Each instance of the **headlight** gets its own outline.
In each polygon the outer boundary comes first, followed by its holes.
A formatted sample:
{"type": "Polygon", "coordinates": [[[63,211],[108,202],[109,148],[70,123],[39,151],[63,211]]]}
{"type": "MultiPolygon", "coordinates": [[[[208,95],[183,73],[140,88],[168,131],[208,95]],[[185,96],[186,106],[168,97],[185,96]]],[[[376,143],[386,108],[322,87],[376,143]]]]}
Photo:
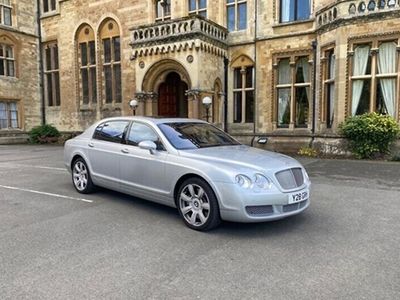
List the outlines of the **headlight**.
{"type": "Polygon", "coordinates": [[[248,189],[252,187],[252,180],[248,177],[246,175],[240,174],[235,177],[235,179],[237,184],[243,188],[248,189]]]}
{"type": "Polygon", "coordinates": [[[241,174],[238,174],[235,178],[236,183],[243,188],[248,189],[254,189],[255,191],[271,189],[272,185],[272,183],[268,178],[261,174],[257,173],[253,176],[253,180],[249,177],[245,175],[241,174]]]}
{"type": "Polygon", "coordinates": [[[268,178],[261,174],[255,174],[254,178],[255,178],[254,182],[254,186],[260,189],[266,190],[271,188],[272,184],[270,180],[268,178]]]}

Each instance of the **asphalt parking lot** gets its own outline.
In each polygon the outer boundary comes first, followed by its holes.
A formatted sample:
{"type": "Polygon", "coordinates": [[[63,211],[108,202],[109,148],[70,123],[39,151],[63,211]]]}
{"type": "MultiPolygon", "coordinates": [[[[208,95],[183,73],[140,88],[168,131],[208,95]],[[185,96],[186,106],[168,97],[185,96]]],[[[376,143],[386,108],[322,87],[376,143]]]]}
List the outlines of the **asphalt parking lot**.
{"type": "Polygon", "coordinates": [[[276,222],[256,224],[223,223],[220,228],[208,233],[196,232],[185,227],[176,210],[103,189],[92,195],[80,195],[73,188],[69,174],[63,167],[61,146],[20,146],[0,146],[0,298],[7,299],[400,299],[400,163],[335,160],[302,159],[313,182],[311,207],[303,214],[276,222]]]}

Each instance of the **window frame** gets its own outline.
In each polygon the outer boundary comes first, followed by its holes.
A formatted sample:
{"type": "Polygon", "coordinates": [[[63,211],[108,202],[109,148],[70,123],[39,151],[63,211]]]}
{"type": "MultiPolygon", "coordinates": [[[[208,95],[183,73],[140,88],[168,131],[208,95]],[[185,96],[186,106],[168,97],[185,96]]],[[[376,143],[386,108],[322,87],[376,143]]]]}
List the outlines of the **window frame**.
{"type": "Polygon", "coordinates": [[[255,70],[254,65],[247,65],[245,66],[237,67],[233,68],[233,89],[232,87],[233,95],[233,123],[244,124],[251,124],[255,122],[255,81],[254,83],[255,77],[255,70]],[[248,103],[247,95],[248,91],[253,93],[253,104],[252,121],[248,122],[246,115],[247,101],[248,103]],[[241,94],[241,105],[240,109],[241,115],[241,119],[239,122],[236,118],[236,116],[238,109],[236,105],[236,94],[241,94]],[[251,87],[246,87],[246,76],[248,68],[251,68],[251,83],[252,81],[251,87]],[[241,76],[241,87],[235,87],[237,70],[239,71],[241,76]]]}
{"type": "Polygon", "coordinates": [[[59,62],[60,64],[59,58],[58,45],[57,41],[45,43],[43,47],[44,49],[43,53],[44,57],[43,59],[44,63],[45,86],[46,92],[45,91],[46,102],[47,106],[52,107],[56,107],[61,105],[60,82],[59,69],[59,62]],[[48,75],[51,79],[51,98],[49,92],[48,75]],[[47,51],[48,49],[50,52],[50,66],[48,66],[47,51]]]}
{"type": "Polygon", "coordinates": [[[160,22],[164,21],[169,20],[171,19],[172,5],[172,1],[170,0],[156,0],[154,1],[155,17],[155,22],[160,22]],[[159,15],[159,9],[158,5],[160,4],[161,6],[160,11],[161,9],[161,15],[159,15]],[[169,13],[166,9],[166,8],[168,5],[169,3],[169,13]]]}
{"type": "Polygon", "coordinates": [[[156,150],[159,151],[166,151],[166,148],[164,144],[162,139],[155,129],[150,125],[139,121],[134,120],[133,122],[132,120],[126,132],[126,134],[124,140],[124,144],[130,146],[139,148],[139,143],[136,143],[132,141],[129,141],[130,131],[131,133],[132,128],[135,124],[139,124],[148,128],[158,137],[158,142],[156,142],[152,141],[156,144],[157,148],[156,150]]]}
{"type": "Polygon", "coordinates": [[[295,53],[291,53],[275,55],[273,67],[274,67],[274,75],[273,88],[274,94],[273,101],[274,105],[273,116],[273,121],[276,125],[276,128],[301,129],[309,129],[313,121],[311,112],[312,110],[312,97],[313,90],[312,79],[315,75],[312,66],[313,62],[312,57],[312,52],[308,51],[299,51],[295,53]],[[305,125],[296,125],[296,119],[297,115],[296,106],[297,101],[296,98],[296,90],[303,87],[308,88],[310,96],[308,100],[308,114],[305,125]],[[279,89],[290,89],[290,100],[289,107],[290,111],[289,124],[279,125],[279,116],[278,118],[279,110],[279,89]],[[300,83],[296,83],[296,70],[297,62],[302,58],[308,58],[309,69],[308,70],[308,82],[300,83]],[[290,83],[279,84],[279,62],[285,59],[289,59],[290,77],[290,83]]]}
{"type": "Polygon", "coordinates": [[[322,88],[321,95],[322,95],[321,99],[322,101],[321,106],[320,117],[321,123],[325,124],[326,128],[331,129],[335,121],[336,96],[337,92],[336,77],[337,66],[336,53],[336,49],[335,45],[331,45],[322,49],[321,62],[322,81],[321,88],[322,88]],[[333,118],[334,119],[330,120],[330,103],[331,89],[332,85],[334,89],[333,104],[333,118]],[[335,59],[334,65],[335,69],[334,71],[333,78],[330,78],[331,70],[331,59],[335,59]]]}
{"type": "Polygon", "coordinates": [[[56,12],[58,8],[58,0],[42,0],[42,14],[50,14],[56,12]],[[47,3],[47,10],[45,10],[46,5],[44,4],[47,3]],[[54,2],[54,6],[53,8],[53,4],[54,2]]]}
{"type": "Polygon", "coordinates": [[[0,48],[2,48],[3,54],[3,56],[0,56],[0,61],[3,65],[4,74],[0,75],[0,77],[5,77],[16,78],[17,76],[16,63],[15,52],[15,47],[13,44],[5,43],[0,43],[0,48]],[[12,65],[13,73],[11,76],[9,73],[9,66],[10,62],[12,65]],[[11,49],[11,57],[7,57],[7,48],[11,49]]]}
{"type": "Polygon", "coordinates": [[[289,0],[295,2],[294,7],[295,5],[294,14],[295,12],[295,16],[292,21],[289,15],[289,20],[285,21],[282,20],[282,10],[283,6],[282,4],[282,0],[276,0],[278,3],[278,14],[279,18],[278,19],[281,24],[296,22],[302,22],[310,20],[312,15],[313,9],[313,0],[308,0],[309,2],[309,13],[308,18],[304,19],[299,19],[298,17],[298,13],[299,1],[302,1],[300,0],[289,0]]]}
{"type": "Polygon", "coordinates": [[[94,130],[92,135],[92,139],[98,141],[111,143],[118,144],[125,144],[125,141],[127,133],[130,127],[132,122],[130,120],[126,119],[120,119],[122,120],[117,120],[105,121],[96,126],[96,127],[94,130]],[[126,125],[122,134],[120,141],[114,141],[102,138],[97,136],[98,132],[97,130],[99,127],[103,127],[101,129],[101,133],[103,130],[105,125],[111,123],[126,123],[126,125]]]}
{"type": "Polygon", "coordinates": [[[385,79],[390,78],[396,80],[395,87],[396,88],[395,95],[395,119],[399,121],[400,105],[400,36],[390,36],[385,37],[373,36],[367,37],[360,39],[355,39],[349,42],[349,49],[347,58],[348,62],[348,74],[349,72],[348,81],[348,96],[347,115],[352,116],[353,86],[353,82],[357,80],[370,80],[370,89],[369,108],[368,112],[376,112],[378,83],[380,79],[385,79]],[[378,71],[378,60],[379,46],[384,43],[392,42],[396,45],[397,73],[379,74],[378,71]],[[370,74],[355,76],[353,75],[354,63],[354,51],[357,46],[366,45],[370,45],[370,51],[369,55],[371,60],[370,65],[371,70],[370,74]]]}
{"type": "Polygon", "coordinates": [[[13,8],[11,0],[0,0],[0,25],[7,26],[13,26],[13,8]],[[5,9],[9,9],[10,13],[10,24],[6,24],[5,21],[5,9]],[[8,1],[8,5],[7,3],[8,1]]]}
{"type": "Polygon", "coordinates": [[[102,85],[101,91],[102,101],[104,105],[121,105],[123,96],[122,83],[122,58],[121,35],[119,26],[114,19],[107,19],[102,24],[99,31],[99,43],[101,44],[100,48],[101,78],[102,85]],[[109,62],[107,59],[105,44],[108,40],[109,48],[109,62]],[[108,87],[107,74],[106,70],[110,70],[110,75],[111,87],[108,87]],[[116,52],[116,39],[118,39],[119,47],[119,53],[116,52]],[[111,99],[109,99],[108,91],[111,91],[111,99]],[[116,71],[119,67],[119,77],[116,71]],[[107,28],[109,31],[104,32],[107,28]]]}
{"type": "Polygon", "coordinates": [[[205,8],[198,8],[200,7],[200,3],[199,3],[201,0],[188,0],[188,15],[198,15],[202,16],[206,18],[208,17],[208,4],[207,0],[205,0],[206,2],[205,8]],[[194,1],[195,3],[195,9],[193,10],[191,10],[190,3],[191,5],[191,1],[194,1]],[[202,15],[203,12],[206,15],[202,15]]]}
{"type": "Polygon", "coordinates": [[[5,104],[6,108],[5,113],[6,111],[7,117],[6,115],[7,119],[5,119],[7,123],[7,127],[3,128],[1,128],[1,121],[0,124],[0,131],[5,130],[16,130],[21,129],[20,118],[20,112],[19,101],[16,100],[0,99],[0,103],[1,103],[5,104]],[[17,125],[16,127],[12,127],[12,114],[12,110],[10,108],[11,104],[15,104],[16,110],[13,111],[14,112],[16,112],[16,120],[15,120],[17,125]]]}
{"type": "Polygon", "coordinates": [[[227,2],[231,0],[225,0],[226,2],[226,11],[225,9],[226,15],[226,27],[230,32],[243,31],[248,29],[248,5],[247,0],[232,0],[232,2],[227,2]],[[239,22],[240,24],[239,15],[239,7],[241,4],[245,4],[246,10],[245,23],[245,27],[243,28],[239,28],[239,22]],[[230,7],[234,7],[234,28],[232,29],[229,28],[229,15],[228,11],[230,7]]]}

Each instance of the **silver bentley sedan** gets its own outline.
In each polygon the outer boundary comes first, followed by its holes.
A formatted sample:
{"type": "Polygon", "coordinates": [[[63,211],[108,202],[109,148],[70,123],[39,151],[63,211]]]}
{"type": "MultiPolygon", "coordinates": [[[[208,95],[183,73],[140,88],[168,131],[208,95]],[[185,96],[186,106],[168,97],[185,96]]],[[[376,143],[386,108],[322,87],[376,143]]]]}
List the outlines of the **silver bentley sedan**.
{"type": "Polygon", "coordinates": [[[64,150],[65,165],[72,175],[72,183],[79,193],[90,193],[100,186],[177,208],[186,226],[196,230],[209,230],[219,225],[222,220],[241,222],[258,222],[276,220],[300,213],[309,206],[310,180],[303,166],[294,159],[284,155],[254,148],[241,144],[221,130],[206,122],[193,119],[162,119],[142,117],[120,117],[105,119],[96,123],[80,135],[66,142],[64,150]]]}

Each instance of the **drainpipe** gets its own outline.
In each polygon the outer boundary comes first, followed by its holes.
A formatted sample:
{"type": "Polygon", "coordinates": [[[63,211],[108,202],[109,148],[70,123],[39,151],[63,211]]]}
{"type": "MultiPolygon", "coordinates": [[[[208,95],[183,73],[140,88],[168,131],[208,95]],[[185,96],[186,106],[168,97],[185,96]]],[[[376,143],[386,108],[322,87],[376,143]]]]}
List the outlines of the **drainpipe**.
{"type": "Polygon", "coordinates": [[[228,132],[228,119],[227,121],[228,115],[228,67],[229,61],[227,57],[224,57],[224,90],[225,95],[224,100],[224,131],[227,132],[228,132]]]}
{"type": "Polygon", "coordinates": [[[312,137],[311,139],[310,146],[311,148],[314,142],[316,126],[316,119],[315,121],[316,115],[316,99],[317,95],[316,82],[317,60],[317,40],[312,41],[313,57],[313,95],[312,108],[313,106],[312,113],[312,137]]]}
{"type": "Polygon", "coordinates": [[[39,55],[39,82],[40,90],[41,108],[41,112],[42,116],[41,121],[43,125],[46,124],[46,111],[45,107],[44,86],[44,75],[43,58],[42,43],[41,22],[41,9],[40,0],[37,0],[37,27],[38,33],[39,55]]]}
{"type": "Polygon", "coordinates": [[[253,134],[254,136],[252,140],[252,147],[255,138],[256,132],[256,123],[258,115],[256,112],[258,111],[257,106],[258,103],[256,95],[257,95],[257,69],[256,71],[257,65],[257,47],[256,42],[257,44],[257,39],[258,13],[258,0],[256,0],[255,3],[255,18],[254,25],[255,23],[254,36],[254,70],[253,68],[254,76],[254,106],[253,119],[254,117],[253,124],[253,134]]]}

